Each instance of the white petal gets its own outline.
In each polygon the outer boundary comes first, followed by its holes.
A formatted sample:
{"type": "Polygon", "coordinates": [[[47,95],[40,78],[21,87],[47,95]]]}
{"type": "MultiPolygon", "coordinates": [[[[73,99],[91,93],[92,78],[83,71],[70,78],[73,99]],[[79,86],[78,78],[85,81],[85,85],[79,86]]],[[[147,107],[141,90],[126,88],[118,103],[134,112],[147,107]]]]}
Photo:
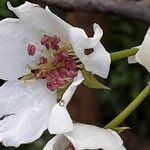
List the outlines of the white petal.
{"type": "Polygon", "coordinates": [[[36,50],[36,54],[33,56],[29,56],[27,52],[27,50],[28,44],[32,44],[39,48],[39,43],[41,36],[38,32],[34,32],[34,30],[30,28],[26,28],[23,23],[24,22],[20,22],[18,19],[14,19],[8,18],[9,19],[5,19],[0,22],[0,57],[1,55],[0,62],[0,78],[6,80],[14,80],[22,76],[23,75],[27,74],[27,69],[26,65],[30,63],[39,57],[40,52],[36,50]]]}
{"type": "Polygon", "coordinates": [[[75,77],[73,82],[72,83],[68,88],[63,95],[62,99],[63,101],[61,106],[61,103],[56,104],[54,108],[52,110],[49,120],[49,124],[48,128],[50,133],[53,134],[58,134],[67,132],[72,130],[73,128],[73,123],[71,118],[68,112],[66,106],[67,108],[67,105],[71,99],[77,87],[83,80],[82,74],[79,70],[77,77],[75,77]]]}
{"type": "Polygon", "coordinates": [[[62,97],[63,102],[64,100],[64,105],[67,106],[71,99],[77,87],[84,79],[82,75],[81,71],[78,71],[78,73],[77,77],[75,77],[73,81],[70,86],[69,86],[65,92],[62,97]]]}
{"type": "Polygon", "coordinates": [[[137,63],[137,61],[135,57],[136,56],[131,56],[129,57],[128,58],[128,63],[133,64],[133,63],[137,63]]]}
{"type": "MultiPolygon", "coordinates": [[[[127,59],[129,64],[133,64],[138,62],[137,61],[135,55],[133,56],[129,56],[127,59]]],[[[137,46],[135,47],[132,48],[138,48],[139,50],[141,46],[137,46]]]]}
{"type": "Polygon", "coordinates": [[[67,146],[69,143],[68,139],[63,135],[61,134],[62,135],[57,135],[49,141],[46,145],[43,150],[65,150],[67,146]]]}
{"type": "Polygon", "coordinates": [[[48,11],[50,16],[59,24],[67,31],[68,31],[68,28],[73,26],[69,24],[63,20],[53,13],[51,12],[48,6],[47,7],[46,5],[45,10],[48,11]]]}
{"type": "Polygon", "coordinates": [[[61,104],[57,104],[57,106],[56,104],[52,110],[49,120],[48,129],[51,134],[59,134],[67,132],[72,130],[73,128],[73,123],[71,118],[66,108],[67,107],[61,106],[59,105],[61,104]]]}
{"type": "Polygon", "coordinates": [[[111,60],[110,58],[110,54],[108,53],[100,42],[103,32],[99,25],[95,24],[93,26],[95,34],[94,34],[93,38],[88,38],[84,30],[80,28],[74,28],[76,27],[69,28],[69,35],[71,43],[73,47],[74,51],[77,56],[82,62],[85,66],[86,69],[94,74],[96,74],[104,78],[107,78],[109,72],[111,60]],[[92,54],[86,55],[84,52],[85,49],[91,49],[89,48],[93,48],[94,52],[90,53],[92,54]]]}
{"type": "Polygon", "coordinates": [[[67,133],[65,133],[65,136],[69,139],[76,149],[76,150],[91,149],[97,149],[101,148],[105,150],[113,150],[111,149],[117,150],[126,149],[123,147],[123,143],[121,139],[117,133],[116,132],[109,129],[105,129],[107,130],[91,125],[83,124],[76,123],[75,125],[74,123],[74,127],[73,131],[71,131],[67,133]]]}
{"type": "Polygon", "coordinates": [[[71,25],[70,25],[58,17],[49,10],[47,6],[46,9],[46,10],[42,8],[36,4],[33,4],[29,2],[25,2],[24,4],[16,8],[12,7],[10,3],[8,3],[8,5],[9,9],[13,11],[19,18],[25,22],[27,26],[31,26],[36,29],[41,30],[42,33],[43,31],[43,34],[54,35],[56,35],[61,38],[65,41],[67,40],[68,42],[68,38],[66,32],[71,25]]]}
{"type": "Polygon", "coordinates": [[[23,83],[19,81],[9,81],[4,84],[0,89],[0,117],[4,117],[5,118],[0,121],[0,141],[6,146],[13,146],[18,147],[20,144],[27,143],[31,142],[37,139],[42,135],[43,131],[47,129],[48,125],[48,119],[52,108],[56,103],[56,93],[49,91],[46,86],[44,81],[38,81],[34,83],[23,83]]]}
{"type": "Polygon", "coordinates": [[[60,137],[60,135],[57,135],[51,139],[45,146],[43,149],[44,150],[54,150],[53,147],[54,145],[60,137]]]}
{"type": "Polygon", "coordinates": [[[150,41],[150,27],[149,30],[147,32],[143,42],[140,47],[138,52],[136,53],[135,57],[138,62],[146,68],[149,72],[150,74],[150,43],[149,45],[150,41]]]}

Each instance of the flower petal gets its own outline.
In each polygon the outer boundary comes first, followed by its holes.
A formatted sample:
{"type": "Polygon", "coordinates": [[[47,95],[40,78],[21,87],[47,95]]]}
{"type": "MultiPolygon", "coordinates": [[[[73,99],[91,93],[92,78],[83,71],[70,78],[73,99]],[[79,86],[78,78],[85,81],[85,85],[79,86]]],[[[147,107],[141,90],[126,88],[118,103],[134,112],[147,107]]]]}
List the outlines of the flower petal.
{"type": "Polygon", "coordinates": [[[113,150],[111,149],[118,150],[125,150],[124,146],[123,148],[123,143],[121,139],[117,133],[116,132],[109,129],[104,129],[91,125],[77,123],[75,124],[74,125],[74,130],[67,133],[63,134],[69,139],[76,149],[76,150],[91,149],[97,149],[101,148],[105,150],[113,150]]]}
{"type": "Polygon", "coordinates": [[[150,43],[149,45],[150,37],[150,27],[149,30],[147,32],[143,42],[140,47],[138,52],[136,53],[135,57],[138,62],[146,68],[149,72],[150,74],[150,50],[149,52],[150,48],[150,43]]]}
{"type": "Polygon", "coordinates": [[[137,63],[135,56],[132,56],[128,57],[128,63],[131,64],[137,63]]]}
{"type": "Polygon", "coordinates": [[[66,32],[71,25],[70,25],[58,17],[49,10],[47,6],[46,9],[46,10],[40,7],[39,5],[30,3],[31,2],[26,2],[22,5],[16,8],[12,7],[10,3],[8,1],[8,6],[10,10],[11,10],[22,20],[26,23],[27,26],[31,26],[39,30],[45,34],[52,35],[56,35],[61,38],[65,41],[67,40],[68,42],[68,38],[66,32]]]}
{"type": "Polygon", "coordinates": [[[104,78],[107,78],[109,72],[111,60],[110,58],[110,54],[108,53],[100,42],[99,40],[101,39],[103,32],[99,25],[98,24],[94,24],[93,26],[95,34],[94,34],[93,38],[88,38],[84,30],[80,28],[74,28],[76,27],[69,28],[69,35],[71,43],[73,47],[74,51],[77,56],[82,62],[85,66],[85,69],[104,78]],[[94,51],[91,54],[87,55],[84,52],[85,49],[91,49],[89,48],[93,48],[94,51]]]}
{"type": "Polygon", "coordinates": [[[62,134],[61,135],[57,135],[49,141],[46,145],[43,150],[65,150],[67,146],[69,143],[68,139],[62,134]]]}
{"type": "Polygon", "coordinates": [[[75,77],[73,82],[72,83],[68,88],[63,95],[62,99],[63,101],[55,105],[55,106],[52,110],[49,120],[49,124],[48,128],[50,133],[53,134],[58,134],[67,132],[72,130],[73,128],[73,123],[71,118],[68,112],[66,106],[67,108],[67,105],[71,99],[77,87],[83,80],[82,74],[79,70],[77,77],[75,77]]]}
{"type": "Polygon", "coordinates": [[[84,79],[82,75],[81,71],[78,71],[78,73],[77,77],[75,77],[72,83],[67,89],[64,94],[63,93],[62,99],[64,102],[65,106],[67,106],[71,99],[77,87],[84,79]]]}
{"type": "Polygon", "coordinates": [[[37,139],[42,135],[43,131],[47,129],[49,115],[53,106],[56,104],[56,93],[52,92],[48,90],[44,81],[39,81],[32,83],[23,83],[19,81],[9,81],[4,84],[0,89],[0,118],[1,116],[0,125],[0,141],[6,146],[13,146],[18,147],[20,144],[27,143],[31,142],[37,139]]]}
{"type": "Polygon", "coordinates": [[[3,20],[0,23],[0,57],[1,55],[0,62],[0,78],[6,80],[14,80],[26,74],[27,74],[27,69],[26,65],[31,63],[33,61],[39,57],[40,51],[36,51],[36,54],[33,56],[29,56],[27,50],[28,45],[29,43],[34,45],[39,48],[40,47],[38,43],[39,43],[41,35],[30,28],[26,28],[24,25],[24,23],[17,19],[8,18],[3,20]]]}
{"type": "Polygon", "coordinates": [[[73,128],[73,123],[71,118],[66,108],[66,107],[59,105],[61,104],[56,104],[52,110],[49,120],[48,129],[51,134],[59,134],[67,132],[72,130],[73,128]]]}

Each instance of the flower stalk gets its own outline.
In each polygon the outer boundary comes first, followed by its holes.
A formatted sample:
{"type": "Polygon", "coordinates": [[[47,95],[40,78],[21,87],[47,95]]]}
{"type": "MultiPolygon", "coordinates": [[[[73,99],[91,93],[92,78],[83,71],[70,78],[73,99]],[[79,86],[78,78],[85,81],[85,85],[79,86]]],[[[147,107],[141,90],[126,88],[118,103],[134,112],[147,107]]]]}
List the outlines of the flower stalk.
{"type": "Polygon", "coordinates": [[[135,55],[138,51],[140,49],[136,48],[130,48],[132,49],[128,49],[116,52],[110,53],[111,57],[111,60],[114,61],[122,59],[127,58],[130,56],[131,56],[135,55]]]}
{"type": "Polygon", "coordinates": [[[144,100],[150,93],[150,84],[148,84],[143,90],[130,104],[116,117],[109,123],[105,126],[105,128],[109,128],[111,129],[117,127],[131,114],[144,100]]]}

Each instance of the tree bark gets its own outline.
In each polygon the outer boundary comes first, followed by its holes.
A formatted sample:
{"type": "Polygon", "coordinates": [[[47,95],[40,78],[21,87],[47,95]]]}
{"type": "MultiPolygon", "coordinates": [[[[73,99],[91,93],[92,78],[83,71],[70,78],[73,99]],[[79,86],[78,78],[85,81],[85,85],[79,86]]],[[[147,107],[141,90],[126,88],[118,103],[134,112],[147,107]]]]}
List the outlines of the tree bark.
{"type": "Polygon", "coordinates": [[[127,17],[132,18],[148,23],[150,23],[150,0],[37,0],[37,2],[42,3],[49,5],[50,4],[55,5],[69,9],[77,9],[91,11],[99,11],[121,15],[127,17]]]}

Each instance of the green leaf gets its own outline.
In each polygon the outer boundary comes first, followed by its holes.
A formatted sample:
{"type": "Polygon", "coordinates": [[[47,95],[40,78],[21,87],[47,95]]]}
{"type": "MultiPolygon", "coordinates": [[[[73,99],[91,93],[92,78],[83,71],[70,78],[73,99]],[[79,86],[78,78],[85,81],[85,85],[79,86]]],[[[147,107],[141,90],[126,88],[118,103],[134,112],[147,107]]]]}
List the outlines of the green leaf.
{"type": "Polygon", "coordinates": [[[117,128],[113,128],[111,129],[115,131],[119,134],[124,131],[132,128],[128,127],[115,127],[117,128]]]}
{"type": "Polygon", "coordinates": [[[107,87],[101,83],[96,79],[92,73],[84,69],[83,68],[82,72],[84,79],[83,84],[88,87],[90,88],[99,89],[109,89],[109,90],[111,89],[107,87]]]}

